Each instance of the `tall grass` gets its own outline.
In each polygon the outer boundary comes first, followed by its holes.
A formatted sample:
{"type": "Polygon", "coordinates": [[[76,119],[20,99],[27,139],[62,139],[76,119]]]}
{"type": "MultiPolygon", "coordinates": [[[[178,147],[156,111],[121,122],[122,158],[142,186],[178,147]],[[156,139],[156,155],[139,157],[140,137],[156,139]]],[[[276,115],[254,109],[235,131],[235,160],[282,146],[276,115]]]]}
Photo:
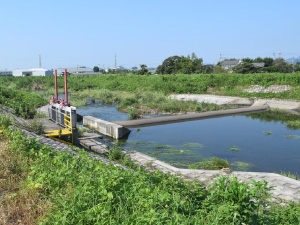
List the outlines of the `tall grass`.
{"type": "MultiPolygon", "coordinates": [[[[138,169],[134,172],[100,162],[88,157],[86,152],[79,151],[79,155],[74,155],[64,152],[56,152],[46,146],[37,144],[34,140],[30,140],[23,136],[21,132],[12,130],[5,130],[3,138],[10,141],[5,143],[7,154],[19,157],[19,159],[8,160],[7,168],[14,173],[22,176],[21,182],[25,189],[13,189],[4,197],[5,203],[2,197],[0,206],[6,217],[1,218],[3,224],[18,221],[25,224],[23,220],[26,216],[30,216],[28,224],[34,224],[38,219],[41,224],[244,224],[299,224],[300,206],[293,204],[286,206],[278,206],[268,202],[270,189],[265,182],[259,182],[253,181],[251,184],[240,182],[235,178],[222,177],[216,180],[211,186],[206,189],[196,182],[188,182],[169,174],[163,174],[158,171],[150,173],[146,171],[138,169]],[[22,190],[29,190],[25,196],[22,190]],[[10,209],[17,209],[20,211],[14,211],[10,209]]],[[[1,167],[0,176],[6,174],[1,167]]],[[[120,153],[111,153],[120,157],[120,153]]]]}

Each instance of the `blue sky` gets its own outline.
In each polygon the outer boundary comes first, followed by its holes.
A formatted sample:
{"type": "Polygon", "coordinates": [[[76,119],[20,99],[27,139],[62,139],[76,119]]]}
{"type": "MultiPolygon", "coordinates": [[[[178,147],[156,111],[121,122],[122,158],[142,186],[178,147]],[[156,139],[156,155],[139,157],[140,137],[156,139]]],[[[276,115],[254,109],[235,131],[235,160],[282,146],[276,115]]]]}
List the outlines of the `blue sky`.
{"type": "Polygon", "coordinates": [[[43,67],[48,68],[87,66],[114,67],[114,54],[117,53],[117,64],[130,68],[144,63],[150,67],[160,65],[165,58],[175,55],[185,55],[195,52],[197,56],[203,58],[204,63],[217,63],[221,52],[227,58],[235,57],[239,58],[243,57],[272,56],[282,51],[283,58],[300,57],[300,13],[300,0],[253,0],[249,1],[223,0],[187,0],[183,1],[175,0],[87,0],[83,1],[73,0],[53,0],[49,1],[21,0],[2,0],[0,4],[1,14],[0,25],[1,29],[0,40],[0,69],[33,68],[39,66],[39,54],[41,54],[43,67]]]}

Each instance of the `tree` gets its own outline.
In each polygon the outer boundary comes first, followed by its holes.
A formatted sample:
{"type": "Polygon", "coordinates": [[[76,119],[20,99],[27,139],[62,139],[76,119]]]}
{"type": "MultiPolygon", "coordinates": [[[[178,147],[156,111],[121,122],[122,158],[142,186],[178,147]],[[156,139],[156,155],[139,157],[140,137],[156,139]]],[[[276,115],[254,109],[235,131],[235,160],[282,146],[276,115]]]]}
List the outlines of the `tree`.
{"type": "Polygon", "coordinates": [[[94,72],[99,72],[100,70],[98,66],[94,66],[93,71],[94,72]]]}
{"type": "Polygon", "coordinates": [[[258,63],[264,62],[264,61],[261,57],[257,57],[257,58],[253,60],[253,62],[258,63]]]}
{"type": "Polygon", "coordinates": [[[292,65],[288,64],[284,59],[280,58],[276,59],[275,59],[273,63],[276,68],[277,68],[277,72],[282,73],[288,73],[292,71],[292,65]]]}
{"type": "Polygon", "coordinates": [[[138,74],[143,75],[147,74],[148,72],[147,66],[145,64],[141,64],[140,66],[140,70],[138,70],[138,74]]]}
{"type": "Polygon", "coordinates": [[[238,65],[233,68],[233,72],[236,73],[244,74],[251,73],[255,73],[256,71],[256,69],[252,63],[248,62],[244,62],[244,63],[238,65]]]}
{"type": "Polygon", "coordinates": [[[274,61],[273,58],[269,57],[265,57],[263,60],[264,64],[265,62],[265,67],[267,67],[272,66],[274,61]]]}
{"type": "Polygon", "coordinates": [[[253,63],[253,59],[249,58],[244,58],[243,57],[242,62],[247,63],[253,63]]]}
{"type": "Polygon", "coordinates": [[[163,61],[162,65],[158,66],[157,71],[156,69],[156,73],[163,74],[168,74],[175,73],[175,63],[179,62],[181,61],[181,57],[177,56],[171,56],[173,57],[169,57],[163,61]]]}

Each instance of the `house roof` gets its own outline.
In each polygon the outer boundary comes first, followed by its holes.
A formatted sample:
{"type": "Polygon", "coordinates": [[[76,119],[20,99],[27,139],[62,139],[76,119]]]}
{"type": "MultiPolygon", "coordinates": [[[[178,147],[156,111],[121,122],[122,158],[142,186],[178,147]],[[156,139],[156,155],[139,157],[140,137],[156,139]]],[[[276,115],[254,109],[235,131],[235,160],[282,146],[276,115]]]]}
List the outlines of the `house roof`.
{"type": "Polygon", "coordinates": [[[265,66],[265,63],[263,62],[259,63],[252,63],[254,67],[261,68],[265,66]]]}
{"type": "Polygon", "coordinates": [[[235,66],[239,64],[239,60],[225,60],[227,61],[222,61],[221,64],[221,66],[235,66]]]}

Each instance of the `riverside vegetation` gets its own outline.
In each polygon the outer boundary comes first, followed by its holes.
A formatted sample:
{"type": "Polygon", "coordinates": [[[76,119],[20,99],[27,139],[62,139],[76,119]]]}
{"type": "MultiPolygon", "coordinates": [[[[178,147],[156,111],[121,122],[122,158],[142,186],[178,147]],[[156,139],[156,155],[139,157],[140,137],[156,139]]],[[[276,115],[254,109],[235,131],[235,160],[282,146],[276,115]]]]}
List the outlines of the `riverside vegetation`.
{"type": "Polygon", "coordinates": [[[0,126],[5,131],[0,136],[0,153],[1,157],[0,172],[0,188],[2,195],[0,200],[1,224],[17,223],[28,224],[244,224],[298,224],[300,216],[300,207],[294,203],[289,203],[285,207],[268,202],[269,197],[267,183],[254,181],[250,184],[238,181],[236,177],[220,177],[210,186],[206,188],[195,182],[188,182],[169,174],[163,174],[158,171],[152,173],[136,168],[135,172],[111,165],[106,165],[100,161],[87,157],[87,153],[78,149],[78,155],[54,151],[50,147],[38,144],[35,140],[31,140],[24,136],[20,131],[10,128],[6,118],[0,121],[7,121],[0,126]]]}
{"type": "MultiPolygon", "coordinates": [[[[286,206],[277,205],[269,202],[267,182],[252,182],[252,184],[240,182],[234,177],[221,177],[208,187],[203,187],[200,183],[184,181],[177,177],[159,172],[159,171],[151,173],[135,167],[135,172],[110,165],[107,166],[101,162],[88,158],[86,153],[78,149],[78,156],[54,151],[47,146],[38,144],[35,140],[31,140],[25,137],[20,131],[10,128],[10,118],[0,115],[0,130],[4,131],[0,136],[0,152],[1,156],[0,173],[0,190],[2,195],[0,207],[1,215],[0,223],[4,224],[20,222],[24,224],[55,224],[151,224],[289,224],[299,224],[300,208],[296,203],[290,203],[286,206]]],[[[129,159],[121,155],[120,149],[116,148],[108,153],[108,157],[125,161],[129,159]]],[[[10,106],[6,98],[1,97],[2,103],[10,106]]],[[[32,98],[41,99],[30,93],[25,93],[32,98]]],[[[210,161],[198,166],[211,166],[210,161]]],[[[32,102],[28,102],[26,107],[31,107],[32,102]]],[[[35,80],[25,78],[24,82],[35,80]]],[[[49,78],[41,78],[41,81],[45,81],[49,78]]],[[[8,91],[4,87],[0,90],[8,91]]],[[[26,111],[22,114],[26,117],[26,111]]],[[[17,87],[16,83],[11,85],[17,87]]],[[[218,161],[216,158],[211,161],[218,161]]],[[[16,104],[19,104],[16,98],[16,104]]]]}
{"type": "MultiPolygon", "coordinates": [[[[119,104],[119,110],[129,113],[131,119],[137,118],[144,114],[167,113],[184,113],[188,111],[200,112],[210,110],[216,110],[221,108],[219,106],[211,104],[196,104],[196,102],[184,102],[172,100],[168,98],[168,94],[179,94],[183,93],[190,94],[213,94],[246,97],[274,98],[287,99],[300,99],[300,73],[288,74],[266,73],[256,74],[192,74],[151,75],[135,75],[131,74],[117,75],[83,76],[68,76],[68,83],[70,93],[76,97],[71,98],[71,103],[75,105],[85,105],[87,102],[86,97],[92,98],[91,101],[101,101],[105,104],[111,104],[115,103],[119,104]],[[260,85],[266,87],[273,85],[289,85],[292,89],[278,93],[250,93],[244,90],[253,85],[260,85]]],[[[0,77],[1,85],[7,87],[21,90],[32,91],[37,91],[40,95],[45,96],[54,95],[54,81],[53,77],[0,77]]],[[[63,91],[64,83],[63,77],[58,77],[58,83],[59,91],[63,91]]]]}

